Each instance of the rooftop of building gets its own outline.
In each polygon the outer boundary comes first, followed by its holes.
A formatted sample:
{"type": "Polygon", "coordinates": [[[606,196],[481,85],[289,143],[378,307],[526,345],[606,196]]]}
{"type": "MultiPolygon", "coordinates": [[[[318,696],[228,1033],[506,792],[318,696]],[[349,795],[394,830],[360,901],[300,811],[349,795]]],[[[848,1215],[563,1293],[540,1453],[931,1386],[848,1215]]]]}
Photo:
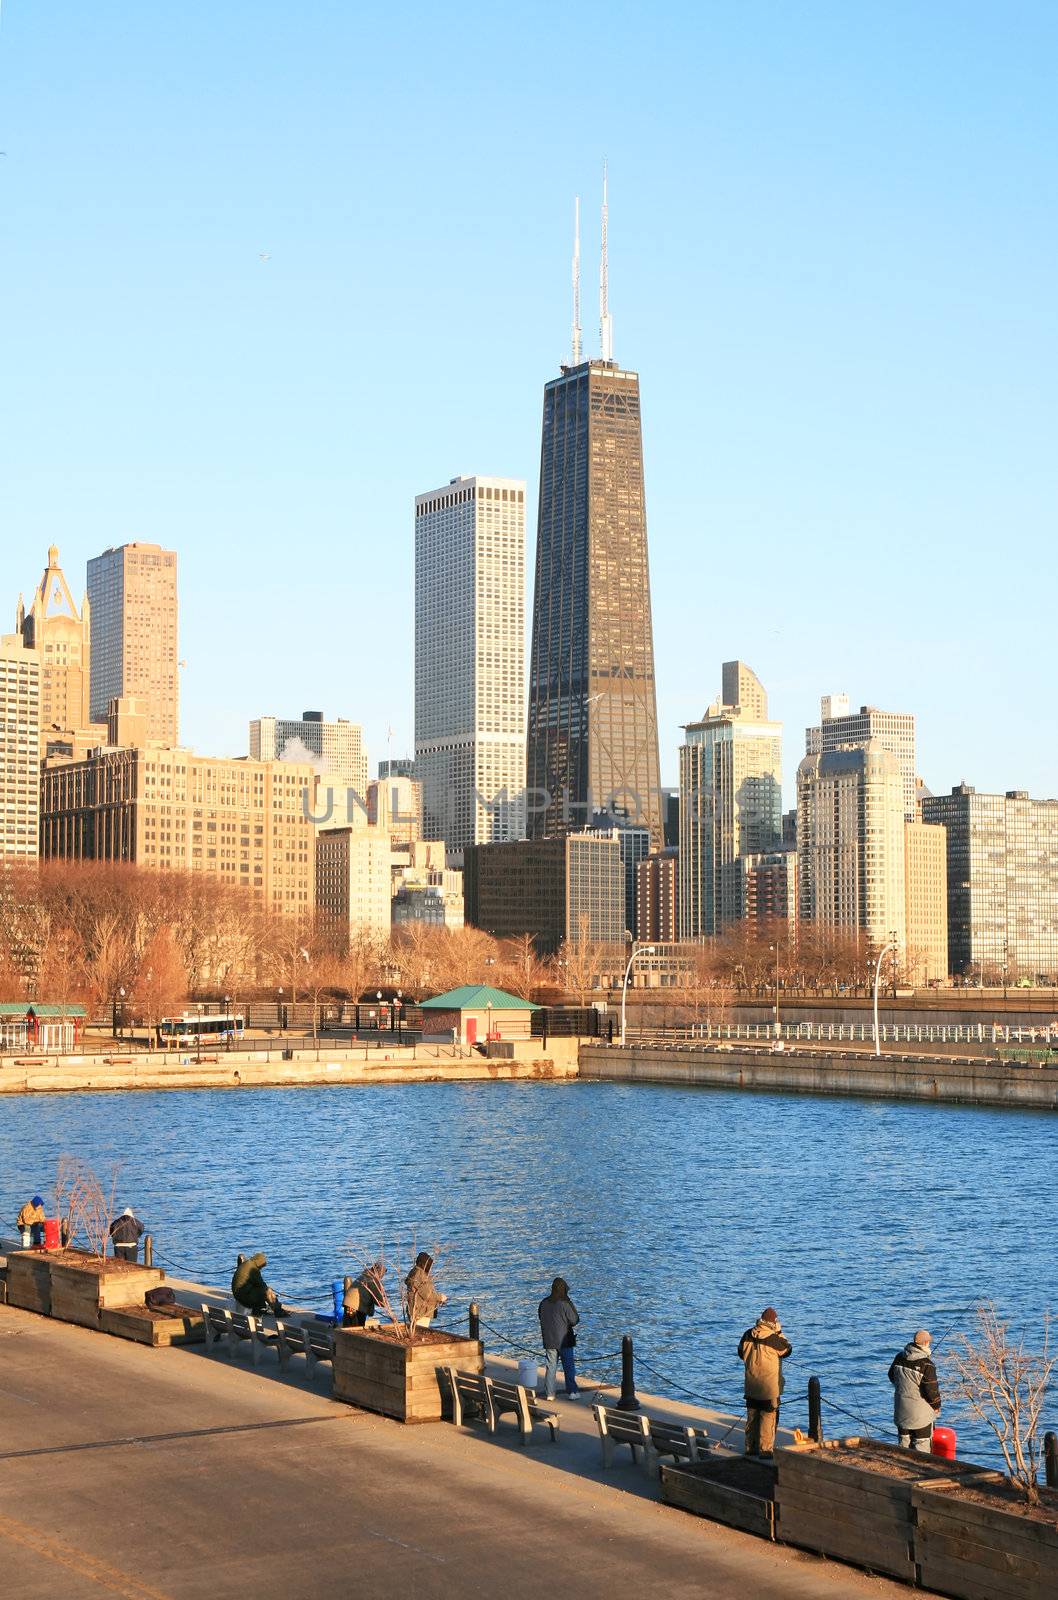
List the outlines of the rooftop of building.
{"type": "Polygon", "coordinates": [[[422,1008],[450,1011],[461,1010],[533,1010],[540,1009],[533,1002],[488,985],[464,985],[422,1002],[422,1008]]]}

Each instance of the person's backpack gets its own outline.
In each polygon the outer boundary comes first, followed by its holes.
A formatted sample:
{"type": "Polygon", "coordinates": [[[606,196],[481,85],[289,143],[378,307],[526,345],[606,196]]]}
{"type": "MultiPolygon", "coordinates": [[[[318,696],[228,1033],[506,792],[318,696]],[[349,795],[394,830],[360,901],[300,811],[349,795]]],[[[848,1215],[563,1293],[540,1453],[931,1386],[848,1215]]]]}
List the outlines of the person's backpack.
{"type": "Polygon", "coordinates": [[[144,1299],[145,1306],[150,1309],[161,1309],[176,1305],[176,1299],[173,1289],[165,1285],[158,1285],[146,1291],[144,1299]]]}

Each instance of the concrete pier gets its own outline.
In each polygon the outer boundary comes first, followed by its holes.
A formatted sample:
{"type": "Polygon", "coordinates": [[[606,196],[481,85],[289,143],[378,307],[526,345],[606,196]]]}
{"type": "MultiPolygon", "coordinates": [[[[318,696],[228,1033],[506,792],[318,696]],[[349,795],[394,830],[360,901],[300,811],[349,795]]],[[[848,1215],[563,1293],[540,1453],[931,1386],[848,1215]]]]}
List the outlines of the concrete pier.
{"type": "Polygon", "coordinates": [[[327,1370],[312,1384],[269,1363],[258,1369],[195,1349],[154,1350],[4,1306],[0,1308],[0,1569],[11,1600],[92,1600],[117,1595],[133,1600],[220,1600],[249,1593],[313,1600],[366,1593],[444,1600],[499,1593],[507,1600],[534,1600],[557,1583],[570,1600],[626,1593],[669,1600],[727,1600],[765,1593],[773,1600],[898,1600],[905,1588],[787,1547],[775,1546],[662,1505],[653,1486],[628,1462],[601,1474],[590,1409],[560,1399],[562,1441],[520,1448],[510,1427],[496,1437],[443,1424],[408,1429],[329,1400],[327,1370]]]}
{"type": "Polygon", "coordinates": [[[971,1059],[946,1059],[824,1050],[709,1046],[670,1047],[647,1045],[602,1048],[584,1044],[580,1052],[580,1076],[585,1079],[689,1085],[774,1092],[848,1096],[1046,1110],[1058,1110],[1058,1070],[1052,1067],[971,1059]]]}

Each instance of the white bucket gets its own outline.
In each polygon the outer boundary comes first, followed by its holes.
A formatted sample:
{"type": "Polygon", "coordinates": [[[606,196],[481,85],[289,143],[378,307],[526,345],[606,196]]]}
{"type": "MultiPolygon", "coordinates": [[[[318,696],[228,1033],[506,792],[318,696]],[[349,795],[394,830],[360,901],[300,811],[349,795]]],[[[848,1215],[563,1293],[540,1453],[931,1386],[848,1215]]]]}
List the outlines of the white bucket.
{"type": "Polygon", "coordinates": [[[524,1358],[519,1360],[518,1367],[518,1385],[535,1390],[537,1384],[539,1371],[539,1362],[534,1358],[524,1358]]]}

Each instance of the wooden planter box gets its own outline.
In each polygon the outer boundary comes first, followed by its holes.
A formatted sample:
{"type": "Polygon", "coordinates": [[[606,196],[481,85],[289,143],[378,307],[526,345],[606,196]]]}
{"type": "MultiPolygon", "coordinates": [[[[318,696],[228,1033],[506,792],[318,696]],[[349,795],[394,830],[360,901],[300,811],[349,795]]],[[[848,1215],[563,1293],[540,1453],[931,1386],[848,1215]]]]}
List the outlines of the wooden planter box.
{"type": "Polygon", "coordinates": [[[664,1502],[771,1540],[775,1539],[775,1511],[774,1498],[776,1470],[773,1464],[737,1456],[727,1456],[711,1461],[673,1465],[665,1464],[660,1466],[661,1497],[664,1502]]]}
{"type": "Polygon", "coordinates": [[[48,1316],[51,1311],[51,1291],[50,1260],[47,1255],[39,1252],[13,1252],[9,1253],[7,1273],[8,1304],[48,1316]]]}
{"type": "Polygon", "coordinates": [[[437,1368],[451,1365],[465,1371],[480,1372],[484,1367],[482,1342],[435,1330],[421,1330],[413,1344],[402,1343],[384,1329],[338,1329],[334,1336],[333,1397],[407,1423],[440,1421],[450,1401],[443,1394],[437,1368]]]}
{"type": "Polygon", "coordinates": [[[986,1469],[913,1452],[870,1439],[851,1438],[817,1447],[794,1447],[776,1451],[777,1539],[913,1583],[917,1580],[912,1493],[924,1479],[980,1477],[986,1469]]]}
{"type": "Polygon", "coordinates": [[[155,1347],[165,1347],[205,1342],[205,1329],[202,1314],[182,1307],[151,1309],[145,1306],[101,1309],[99,1325],[104,1332],[155,1347]]]}
{"type": "Polygon", "coordinates": [[[63,1251],[50,1257],[51,1313],[53,1317],[87,1327],[99,1328],[101,1311],[116,1307],[143,1306],[145,1292],[163,1281],[165,1274],[161,1269],[107,1259],[102,1263],[97,1258],[81,1252],[63,1251]]]}
{"type": "Polygon", "coordinates": [[[1058,1492],[1041,1489],[1041,1506],[1034,1511],[1023,1508],[1019,1496],[1002,1474],[990,1473],[972,1480],[954,1481],[941,1479],[917,1485],[911,1495],[916,1518],[915,1551],[922,1586],[965,1600],[1053,1600],[1058,1593],[1058,1492]]]}

